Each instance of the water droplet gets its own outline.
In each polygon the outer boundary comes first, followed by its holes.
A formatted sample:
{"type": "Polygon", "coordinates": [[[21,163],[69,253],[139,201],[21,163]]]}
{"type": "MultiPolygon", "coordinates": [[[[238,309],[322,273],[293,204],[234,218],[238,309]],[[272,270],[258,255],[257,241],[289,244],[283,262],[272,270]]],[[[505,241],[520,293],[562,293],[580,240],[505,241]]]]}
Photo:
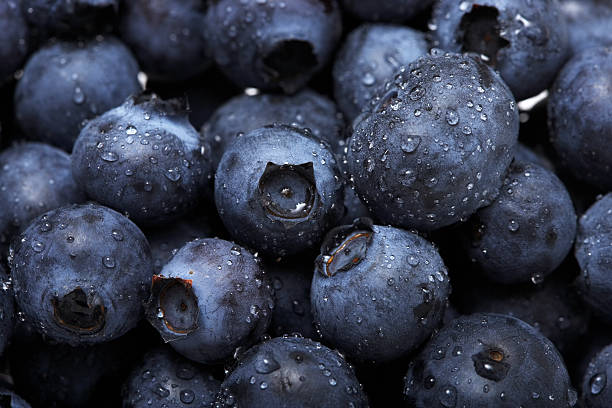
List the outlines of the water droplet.
{"type": "Polygon", "coordinates": [[[37,240],[33,240],[31,246],[34,251],[38,253],[42,252],[45,248],[45,244],[37,240]]]}
{"type": "Polygon", "coordinates": [[[132,127],[131,125],[126,128],[126,134],[129,135],[135,135],[137,133],[137,129],[133,126],[132,127]]]}
{"type": "Polygon", "coordinates": [[[418,147],[422,139],[418,136],[409,136],[402,139],[401,148],[403,152],[407,153],[411,153],[415,151],[418,147]]]}
{"type": "Polygon", "coordinates": [[[362,83],[367,86],[370,86],[374,84],[375,82],[375,77],[369,72],[367,72],[362,78],[362,83]]]}
{"type": "Polygon", "coordinates": [[[102,260],[104,266],[108,268],[114,268],[115,266],[115,259],[109,256],[105,256],[102,260]]]}
{"type": "Polygon", "coordinates": [[[186,404],[189,404],[193,402],[195,398],[195,394],[192,390],[186,389],[188,390],[182,390],[179,395],[180,401],[186,404]]]}
{"type": "Polygon", "coordinates": [[[178,181],[180,179],[181,175],[178,169],[169,169],[165,172],[164,173],[165,177],[174,182],[178,181]]]}
{"type": "Polygon", "coordinates": [[[519,223],[514,220],[510,220],[509,225],[508,223],[508,228],[511,232],[515,232],[518,231],[519,227],[519,223]]]}
{"type": "Polygon", "coordinates": [[[451,386],[447,386],[443,391],[439,399],[442,406],[446,408],[453,408],[456,406],[457,394],[456,389],[451,386]]]}
{"type": "Polygon", "coordinates": [[[261,382],[260,387],[260,389],[264,390],[268,388],[268,384],[265,382],[261,382]]]}
{"type": "Polygon", "coordinates": [[[599,394],[603,391],[606,386],[607,382],[607,377],[606,373],[598,373],[591,378],[589,383],[590,387],[590,393],[594,395],[598,395],[599,394]]]}
{"type": "Polygon", "coordinates": [[[123,235],[119,230],[113,229],[111,233],[111,236],[117,241],[122,241],[123,239],[123,235]]]}
{"type": "Polygon", "coordinates": [[[426,91],[425,89],[419,86],[415,86],[410,92],[409,96],[411,100],[416,101],[420,99],[425,95],[426,91]]]}
{"type": "Polygon", "coordinates": [[[458,124],[459,122],[459,116],[457,112],[455,110],[451,109],[447,109],[446,114],[446,120],[449,125],[454,126],[458,124]]]}
{"type": "Polygon", "coordinates": [[[170,393],[169,390],[160,385],[158,385],[155,389],[154,391],[159,397],[164,398],[168,397],[170,393]]]}
{"type": "Polygon", "coordinates": [[[40,225],[40,231],[43,232],[47,232],[52,230],[52,225],[50,222],[46,221],[40,225]]]}
{"type": "Polygon", "coordinates": [[[414,267],[418,265],[419,263],[419,259],[413,256],[410,256],[408,259],[408,264],[414,267]]]}
{"type": "Polygon", "coordinates": [[[101,158],[105,161],[110,162],[114,162],[118,160],[118,158],[117,154],[111,151],[107,151],[102,153],[101,158]]]}
{"type": "Polygon", "coordinates": [[[80,87],[76,86],[73,93],[73,101],[74,103],[79,105],[83,103],[85,100],[85,96],[80,87]]]}
{"type": "Polygon", "coordinates": [[[337,384],[337,383],[336,379],[332,377],[332,379],[331,377],[328,381],[331,386],[336,386],[337,384]]]}
{"type": "Polygon", "coordinates": [[[463,126],[462,131],[462,133],[466,135],[470,135],[472,132],[472,131],[471,127],[466,125],[467,126],[463,126]]]}
{"type": "Polygon", "coordinates": [[[255,363],[255,369],[257,373],[264,374],[268,374],[274,372],[280,368],[280,364],[276,361],[272,355],[266,354],[258,357],[255,363]]]}

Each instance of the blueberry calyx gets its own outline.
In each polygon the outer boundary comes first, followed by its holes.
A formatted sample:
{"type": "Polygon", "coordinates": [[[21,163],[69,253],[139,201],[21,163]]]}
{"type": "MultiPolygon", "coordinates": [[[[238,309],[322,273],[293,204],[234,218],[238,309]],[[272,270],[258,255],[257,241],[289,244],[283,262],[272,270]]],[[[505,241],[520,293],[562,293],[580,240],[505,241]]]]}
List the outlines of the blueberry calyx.
{"type": "Polygon", "coordinates": [[[57,323],[62,327],[68,330],[81,334],[94,334],[100,331],[105,325],[105,308],[100,297],[95,294],[91,295],[89,299],[81,287],[77,287],[61,298],[57,297],[52,298],[51,301],[54,311],[54,317],[57,323]]]}
{"type": "Polygon", "coordinates": [[[371,219],[364,217],[356,219],[351,225],[340,226],[333,229],[329,232],[321,247],[321,253],[317,258],[315,262],[315,267],[321,275],[328,277],[332,277],[339,272],[345,272],[351,269],[360,263],[367,255],[367,249],[374,235],[373,228],[373,223],[371,219]]]}
{"type": "Polygon", "coordinates": [[[490,348],[473,355],[472,359],[474,363],[474,367],[477,374],[482,377],[492,381],[498,382],[504,379],[507,375],[511,365],[504,361],[505,356],[503,351],[497,348],[490,348]]]}
{"type": "Polygon", "coordinates": [[[191,280],[176,278],[168,278],[161,275],[156,275],[152,277],[151,296],[146,305],[146,316],[149,321],[160,333],[165,342],[172,341],[190,334],[198,328],[198,317],[199,313],[198,300],[193,290],[191,280]]]}
{"type": "Polygon", "coordinates": [[[268,218],[280,222],[288,229],[308,219],[311,212],[318,210],[320,199],[315,182],[313,162],[296,165],[286,164],[280,165],[268,162],[258,184],[259,193],[262,205],[268,218]]]}
{"type": "Polygon", "coordinates": [[[498,21],[499,11],[494,7],[474,4],[469,12],[466,12],[461,19],[460,28],[460,34],[464,52],[474,52],[487,58],[485,61],[493,67],[496,67],[499,51],[510,44],[509,41],[502,37],[502,31],[498,21]]]}

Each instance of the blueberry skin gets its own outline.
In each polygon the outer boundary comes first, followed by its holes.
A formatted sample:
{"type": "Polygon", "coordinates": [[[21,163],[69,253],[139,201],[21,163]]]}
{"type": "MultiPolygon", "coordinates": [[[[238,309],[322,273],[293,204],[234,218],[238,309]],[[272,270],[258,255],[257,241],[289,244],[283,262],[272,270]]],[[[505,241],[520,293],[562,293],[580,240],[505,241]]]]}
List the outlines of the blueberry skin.
{"type": "Polygon", "coordinates": [[[609,379],[612,379],[612,344],[603,348],[590,362],[582,380],[582,401],[585,408],[605,408],[611,406],[612,402],[612,387],[608,386],[609,379]]]}
{"type": "Polygon", "coordinates": [[[73,37],[77,34],[96,34],[103,30],[105,24],[110,24],[112,19],[116,17],[120,0],[20,0],[23,12],[28,22],[41,37],[46,38],[58,35],[68,37],[73,37]]]}
{"type": "Polygon", "coordinates": [[[11,281],[9,277],[5,272],[3,267],[0,267],[0,355],[1,357],[10,340],[12,335],[15,318],[15,311],[13,293],[11,286],[11,281]]]}
{"type": "Polygon", "coordinates": [[[26,22],[19,6],[19,1],[8,0],[0,2],[0,61],[2,61],[0,68],[0,85],[9,80],[14,73],[21,67],[25,59],[28,49],[28,28],[26,22]]]}
{"type": "Polygon", "coordinates": [[[34,139],[46,142],[70,152],[85,119],[90,119],[122,103],[129,95],[138,93],[141,89],[137,79],[138,64],[128,49],[116,38],[99,36],[95,39],[84,42],[56,42],[45,46],[32,55],[26,64],[23,75],[16,87],[14,101],[17,122],[25,134],[34,139]]]}
{"type": "Polygon", "coordinates": [[[0,202],[4,210],[0,213],[1,248],[3,253],[7,253],[9,240],[33,219],[43,213],[65,205],[84,202],[86,197],[78,187],[74,179],[70,165],[70,156],[61,150],[46,144],[32,142],[28,143],[17,144],[3,151],[0,155],[0,166],[3,170],[0,174],[0,202]]]}
{"type": "Polygon", "coordinates": [[[575,256],[581,269],[581,273],[576,280],[583,300],[596,314],[607,322],[612,323],[612,284],[610,280],[610,269],[612,265],[612,217],[612,193],[609,193],[591,206],[581,217],[579,221],[575,249],[575,256]]]}
{"type": "Polygon", "coordinates": [[[282,408],[305,407],[333,408],[344,407],[368,408],[367,398],[358,381],[352,368],[340,354],[310,339],[298,337],[277,337],[255,346],[242,355],[222,384],[214,406],[218,408],[247,406],[251,408],[282,408]]]}
{"type": "Polygon", "coordinates": [[[605,46],[612,46],[612,37],[609,28],[612,23],[612,8],[610,4],[604,1],[596,0],[560,0],[561,11],[567,21],[569,37],[569,44],[572,54],[578,54],[586,48],[605,46]]]}
{"type": "Polygon", "coordinates": [[[434,2],[434,0],[341,0],[343,9],[349,12],[360,19],[367,21],[377,21],[400,22],[405,21],[415,16],[434,2]]]}
{"type": "Polygon", "coordinates": [[[237,347],[250,347],[267,331],[274,305],[273,294],[268,277],[258,263],[258,259],[245,249],[228,241],[214,238],[193,241],[183,246],[153,279],[152,292],[146,306],[147,319],[160,333],[163,339],[182,355],[194,361],[206,364],[221,363],[232,357],[237,347]]]}
{"type": "Polygon", "coordinates": [[[210,3],[206,24],[213,56],[220,69],[234,82],[241,87],[254,87],[263,90],[281,90],[286,93],[294,93],[305,85],[315,73],[322,69],[330,60],[342,31],[341,15],[336,0],[293,0],[282,4],[270,2],[233,0],[218,0],[210,3]]]}
{"type": "Polygon", "coordinates": [[[310,300],[310,291],[312,279],[312,266],[315,260],[305,259],[301,256],[284,262],[267,262],[265,268],[270,278],[275,295],[275,307],[272,313],[272,318],[269,331],[273,337],[297,333],[307,338],[316,339],[318,335],[315,329],[310,300]]]}
{"type": "Polygon", "coordinates": [[[315,320],[325,341],[344,352],[354,361],[373,363],[388,362],[408,355],[428,338],[441,321],[450,290],[450,284],[445,266],[435,247],[416,234],[395,228],[373,225],[369,219],[360,219],[350,226],[341,226],[330,231],[321,247],[321,253],[317,259],[311,290],[311,303],[315,320]]]}
{"type": "Polygon", "coordinates": [[[185,214],[199,202],[202,196],[213,195],[208,190],[212,179],[209,149],[201,143],[198,132],[189,123],[186,111],[179,100],[163,101],[154,95],[146,94],[130,98],[123,104],[90,121],[83,129],[75,143],[72,155],[72,168],[77,182],[88,195],[98,202],[126,213],[138,224],[152,224],[163,223],[185,214]]]}
{"type": "Polygon", "coordinates": [[[519,142],[515,151],[514,160],[525,163],[532,163],[549,171],[554,172],[555,168],[552,162],[543,154],[538,151],[536,151],[525,145],[519,142]]]}
{"type": "Polygon", "coordinates": [[[8,408],[32,408],[27,402],[14,392],[10,390],[0,386],[0,401],[3,405],[1,406],[8,408]]]}
{"type": "Polygon", "coordinates": [[[119,17],[119,29],[122,40],[132,49],[142,68],[152,79],[166,80],[170,81],[183,80],[203,72],[210,64],[207,42],[205,38],[203,26],[206,8],[204,2],[197,0],[133,0],[124,2],[119,17]]]}
{"type": "Polygon", "coordinates": [[[355,219],[365,217],[371,218],[371,215],[366,205],[362,201],[357,194],[352,186],[347,182],[344,188],[344,207],[345,211],[343,217],[335,224],[340,225],[347,225],[352,224],[355,219]]]}
{"type": "Polygon", "coordinates": [[[531,281],[540,282],[560,265],[572,248],[576,232],[576,215],[571,198],[564,185],[554,173],[533,163],[514,161],[510,168],[499,195],[492,204],[477,211],[468,224],[462,241],[471,243],[465,246],[468,254],[488,279],[501,284],[513,284],[531,281]]]}
{"type": "Polygon", "coordinates": [[[407,407],[421,408],[438,406],[483,408],[488,407],[571,407],[576,404],[577,394],[571,387],[569,376],[561,356],[550,341],[544,337],[531,326],[518,319],[503,315],[478,313],[468,316],[460,317],[441,329],[411,363],[406,376],[404,392],[407,407]]]}
{"type": "Polygon", "coordinates": [[[142,232],[129,220],[113,210],[94,204],[65,206],[49,212],[37,218],[13,242],[9,259],[17,304],[24,315],[42,333],[52,340],[72,345],[100,343],[119,337],[135,326],[142,316],[142,303],[146,300],[148,283],[153,272],[149,246],[142,232]]]}
{"type": "Polygon", "coordinates": [[[501,76],[512,91],[517,101],[536,95],[549,86],[564,63],[569,53],[567,25],[557,0],[470,0],[459,2],[452,0],[441,0],[435,5],[430,25],[434,46],[453,52],[473,52],[487,57],[488,64],[500,72],[501,76]]]}
{"type": "Polygon", "coordinates": [[[548,105],[549,130],[552,144],[559,157],[562,166],[578,179],[605,191],[612,190],[612,179],[610,175],[612,168],[612,150],[609,136],[612,131],[612,116],[608,107],[608,83],[612,70],[612,47],[606,48],[591,48],[573,57],[561,70],[551,90],[548,105]]]}
{"type": "Polygon", "coordinates": [[[244,134],[267,125],[276,123],[311,129],[313,135],[330,143],[334,151],[339,153],[344,146],[344,120],[334,103],[328,98],[308,89],[305,89],[292,96],[273,94],[259,94],[255,96],[240,95],[231,99],[218,108],[202,128],[201,133],[212,149],[213,164],[216,168],[225,150],[236,139],[240,133],[244,134]]]}
{"type": "Polygon", "coordinates": [[[353,121],[375,95],[378,87],[393,78],[393,74],[402,66],[407,65],[423,55],[427,54],[429,49],[424,33],[415,30],[408,27],[382,24],[363,24],[349,34],[336,57],[333,69],[334,93],[338,105],[349,121],[353,121]]]}
{"type": "Polygon", "coordinates": [[[210,370],[194,363],[177,354],[168,347],[162,347],[149,351],[142,360],[132,371],[125,383],[122,391],[123,397],[123,408],[142,408],[151,407],[150,401],[155,401],[154,407],[178,408],[182,408],[189,404],[200,407],[209,407],[214,401],[216,395],[220,388],[221,382],[214,378],[210,370]]]}
{"type": "Polygon", "coordinates": [[[343,184],[340,178],[335,159],[327,144],[312,137],[309,132],[286,126],[279,125],[257,129],[237,139],[226,149],[218,168],[215,180],[215,200],[221,219],[232,236],[243,244],[276,257],[292,255],[306,250],[318,244],[328,229],[343,215],[343,184]]]}
{"type": "Polygon", "coordinates": [[[348,166],[355,188],[374,216],[383,224],[422,230],[434,230],[467,218],[479,208],[491,203],[503,181],[504,174],[512,159],[518,136],[518,114],[512,94],[496,73],[480,61],[462,55],[434,53],[420,59],[398,72],[394,80],[384,87],[384,94],[372,101],[372,109],[356,118],[347,156],[348,166]]]}

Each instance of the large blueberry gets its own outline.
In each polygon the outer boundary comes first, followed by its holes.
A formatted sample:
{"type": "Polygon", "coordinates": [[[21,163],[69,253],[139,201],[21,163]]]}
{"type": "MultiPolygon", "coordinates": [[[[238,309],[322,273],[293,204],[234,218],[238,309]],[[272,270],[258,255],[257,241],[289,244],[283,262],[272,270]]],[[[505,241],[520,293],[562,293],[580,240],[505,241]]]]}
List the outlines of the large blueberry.
{"type": "Polygon", "coordinates": [[[478,209],[491,203],[503,181],[504,174],[512,159],[518,136],[518,112],[511,92],[496,73],[482,62],[465,56],[435,52],[398,71],[394,80],[385,85],[380,96],[372,104],[371,109],[356,118],[348,152],[348,166],[355,188],[374,216],[384,224],[430,230],[446,226],[468,217],[478,209]]]}
{"type": "Polygon", "coordinates": [[[198,133],[191,125],[181,103],[177,100],[163,101],[155,96],[146,94],[128,99],[125,103],[89,122],[82,130],[74,146],[72,157],[72,168],[77,182],[90,197],[101,203],[126,213],[137,223],[150,224],[164,222],[182,215],[194,207],[203,195],[207,195],[211,178],[210,152],[201,142],[198,133]]]}
{"type": "Polygon", "coordinates": [[[406,407],[417,408],[443,407],[447,408],[462,407],[487,407],[506,408],[522,406],[527,407],[572,407],[576,404],[577,394],[571,387],[569,376],[561,356],[550,341],[544,337],[531,326],[518,319],[503,315],[479,313],[458,318],[440,330],[412,362],[406,375],[404,392],[407,403],[406,407]]]}
{"type": "Polygon", "coordinates": [[[377,363],[390,361],[408,355],[428,338],[441,321],[450,290],[450,285],[445,266],[434,246],[416,234],[395,228],[373,225],[369,219],[359,219],[353,225],[338,227],[330,231],[321,248],[321,253],[317,259],[311,291],[312,310],[324,340],[343,351],[353,360],[377,363]]]}
{"type": "Polygon", "coordinates": [[[581,273],[577,280],[583,300],[601,317],[608,322],[612,322],[612,282],[611,277],[612,269],[612,192],[608,194],[592,205],[580,219],[577,233],[575,249],[575,256],[581,268],[581,273]]]}
{"type": "Polygon", "coordinates": [[[70,151],[85,120],[90,119],[122,103],[129,95],[138,93],[141,89],[137,79],[138,64],[126,46],[114,38],[98,36],[94,40],[74,42],[59,41],[50,43],[34,53],[26,64],[23,75],[16,87],[14,100],[17,121],[23,132],[33,139],[40,140],[70,151]]]}
{"type": "Polygon", "coordinates": [[[214,408],[236,408],[246,406],[250,408],[278,408],[301,407],[334,408],[343,407],[368,408],[367,398],[358,381],[352,368],[339,353],[309,339],[298,337],[280,337],[271,339],[256,346],[241,355],[233,368],[222,384],[220,393],[217,398],[214,408]]]}
{"type": "Polygon", "coordinates": [[[384,21],[401,22],[412,18],[425,9],[435,1],[432,0],[342,0],[341,2],[344,9],[360,19],[368,21],[384,21]]]}
{"type": "Polygon", "coordinates": [[[145,355],[140,363],[135,366],[125,383],[123,389],[123,408],[152,408],[151,401],[155,401],[153,407],[182,408],[186,406],[203,407],[209,407],[214,401],[220,387],[221,382],[214,378],[210,370],[194,363],[177,354],[170,347],[161,347],[150,351],[145,355]]]}
{"type": "Polygon", "coordinates": [[[26,230],[12,242],[10,263],[16,301],[25,318],[50,339],[73,345],[103,342],[119,337],[135,326],[142,316],[142,303],[146,300],[147,288],[153,273],[149,246],[143,234],[131,221],[114,211],[97,204],[62,206],[35,219],[26,230]]]}
{"type": "Polygon", "coordinates": [[[25,143],[15,145],[3,151],[0,155],[0,203],[4,209],[0,213],[0,244],[4,254],[8,249],[8,241],[35,217],[43,213],[65,205],[83,202],[85,198],[84,194],[78,187],[74,179],[70,165],[70,156],[61,150],[42,143],[25,143]]]}
{"type": "Polygon", "coordinates": [[[153,276],[152,293],[146,306],[147,319],[160,333],[163,339],[181,354],[192,360],[206,364],[220,363],[231,358],[237,347],[250,347],[265,333],[270,322],[273,305],[273,294],[268,278],[253,255],[245,249],[230,242],[219,239],[202,239],[190,242],[178,251],[158,275],[153,276]]]}
{"type": "Polygon", "coordinates": [[[0,266],[0,355],[1,357],[11,338],[15,319],[15,312],[12,286],[12,282],[8,275],[4,272],[4,268],[0,266]]]}
{"type": "Polygon", "coordinates": [[[489,279],[502,284],[509,284],[533,281],[540,282],[558,267],[572,248],[576,231],[576,216],[570,196],[563,184],[554,173],[538,165],[526,162],[514,161],[509,170],[499,195],[492,204],[477,211],[465,228],[465,233],[461,238],[466,244],[467,253],[489,279]]]}
{"type": "Polygon", "coordinates": [[[603,348],[590,362],[582,380],[582,400],[585,408],[609,408],[612,404],[612,386],[610,383],[612,380],[612,344],[603,348]]]}
{"type": "Polygon", "coordinates": [[[261,94],[254,96],[240,95],[231,99],[217,109],[202,129],[201,133],[211,147],[214,165],[217,166],[225,149],[241,134],[247,133],[258,128],[275,123],[310,129],[313,135],[330,143],[335,152],[340,152],[344,145],[344,122],[334,103],[327,98],[309,89],[305,89],[297,94],[290,96],[274,94],[261,94]]]}
{"type": "Polygon", "coordinates": [[[612,143],[610,143],[610,135],[612,131],[612,113],[609,108],[610,78],[612,74],[612,47],[603,48],[598,47],[587,50],[575,56],[563,67],[552,88],[548,106],[548,116],[551,141],[561,161],[561,165],[575,177],[605,191],[612,190],[612,143]]]}
{"type": "Polygon", "coordinates": [[[291,255],[313,247],[318,244],[326,232],[343,215],[343,186],[334,156],[327,144],[314,138],[309,132],[282,125],[257,129],[235,140],[226,150],[218,167],[215,180],[215,201],[221,217],[230,234],[237,240],[248,246],[275,256],[291,255]]]}
{"type": "Polygon", "coordinates": [[[447,51],[458,52],[472,52],[480,55],[482,59],[499,72],[514,94],[518,101],[537,94],[548,87],[567,58],[569,49],[566,22],[557,0],[467,0],[463,1],[449,0],[440,0],[435,7],[430,25],[435,45],[447,51]]]}
{"type": "Polygon", "coordinates": [[[334,87],[334,94],[339,107],[351,122],[357,116],[375,95],[378,87],[391,79],[397,70],[402,66],[407,65],[428,52],[428,46],[424,33],[415,30],[408,27],[380,24],[364,24],[353,31],[348,35],[336,58],[333,69],[334,87]]]}
{"type": "Polygon", "coordinates": [[[223,72],[238,85],[242,87],[254,87],[266,90],[280,89],[287,93],[292,93],[303,87],[317,71],[321,70],[331,58],[342,31],[342,23],[339,8],[335,0],[296,0],[281,2],[268,1],[218,0],[211,2],[207,15],[207,28],[210,38],[210,48],[215,60],[223,72]]]}
{"type": "Polygon", "coordinates": [[[188,78],[200,73],[210,65],[210,60],[208,56],[207,42],[204,34],[205,2],[198,0],[131,0],[124,2],[120,13],[119,28],[121,37],[125,42],[132,49],[142,68],[152,79],[171,80],[179,80],[188,78]]]}
{"type": "Polygon", "coordinates": [[[20,7],[18,0],[0,1],[0,61],[3,61],[0,65],[0,85],[10,78],[16,70],[20,68],[25,59],[28,49],[28,28],[20,7]]]}

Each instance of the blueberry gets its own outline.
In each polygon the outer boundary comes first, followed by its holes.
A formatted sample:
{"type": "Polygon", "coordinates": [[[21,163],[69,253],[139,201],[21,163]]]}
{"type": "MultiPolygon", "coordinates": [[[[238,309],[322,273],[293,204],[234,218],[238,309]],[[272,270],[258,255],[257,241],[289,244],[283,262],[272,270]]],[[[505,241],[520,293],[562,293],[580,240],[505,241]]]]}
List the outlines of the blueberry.
{"type": "Polygon", "coordinates": [[[345,211],[343,217],[335,224],[340,225],[347,225],[353,223],[354,220],[358,218],[365,217],[371,218],[371,214],[369,212],[367,207],[359,197],[352,186],[347,182],[344,188],[344,205],[345,211]]]}
{"type": "Polygon", "coordinates": [[[496,73],[483,63],[469,57],[452,54],[434,52],[398,72],[394,80],[384,87],[384,94],[372,101],[372,108],[356,119],[348,153],[348,168],[352,176],[355,188],[375,217],[383,223],[401,227],[431,230],[446,226],[468,217],[479,208],[491,203],[503,181],[504,174],[513,157],[518,135],[518,114],[512,94],[496,73]]]}
{"type": "Polygon", "coordinates": [[[3,254],[8,251],[8,243],[12,236],[28,225],[33,218],[46,212],[62,206],[85,201],[84,193],[79,189],[74,180],[70,164],[70,156],[57,148],[41,143],[25,143],[15,145],[3,151],[0,155],[0,202],[4,208],[0,215],[0,229],[2,233],[1,246],[3,254]]]}
{"type": "Polygon", "coordinates": [[[0,403],[3,408],[30,408],[30,406],[27,402],[14,392],[6,388],[0,386],[0,403]]]}
{"type": "Polygon", "coordinates": [[[242,355],[222,384],[221,391],[216,400],[215,408],[235,407],[266,408],[305,407],[332,408],[343,407],[368,408],[368,401],[351,367],[340,354],[312,340],[299,337],[281,337],[271,339],[252,348],[242,355]]]}
{"type": "Polygon", "coordinates": [[[339,153],[344,146],[343,132],[344,128],[344,122],[334,103],[327,98],[311,90],[306,89],[294,95],[290,96],[270,94],[259,94],[255,96],[240,95],[233,98],[218,108],[202,129],[202,135],[212,148],[212,157],[216,168],[224,151],[239,135],[275,123],[310,129],[313,135],[330,143],[335,151],[339,153]]]}
{"type": "Polygon", "coordinates": [[[477,211],[465,228],[465,234],[461,242],[465,242],[467,253],[487,278],[499,283],[508,284],[527,282],[531,280],[535,283],[540,282],[559,266],[571,249],[576,233],[576,216],[571,199],[565,187],[555,174],[535,164],[524,162],[514,161],[509,170],[499,195],[492,204],[477,211]]]}
{"type": "Polygon", "coordinates": [[[571,385],[563,360],[551,342],[526,323],[510,316],[491,314],[474,314],[456,319],[437,333],[411,364],[405,379],[404,392],[408,406],[418,408],[439,406],[447,408],[464,407],[571,407],[575,405],[577,396],[571,385]]]}
{"type": "Polygon", "coordinates": [[[35,219],[13,242],[10,261],[16,301],[24,316],[51,340],[73,345],[98,343],[119,337],[137,324],[142,314],[142,303],[146,298],[146,288],[153,271],[149,246],[142,232],[130,221],[118,213],[102,206],[90,204],[63,207],[49,212],[35,219]]]}
{"type": "Polygon", "coordinates": [[[297,333],[308,338],[316,338],[317,334],[314,327],[314,322],[311,310],[310,293],[312,278],[312,268],[314,261],[308,263],[308,259],[298,258],[283,262],[274,262],[270,261],[265,264],[266,271],[270,277],[275,294],[275,307],[272,314],[272,318],[269,331],[274,336],[297,333]]]}
{"type": "Polygon", "coordinates": [[[176,408],[188,406],[208,407],[213,403],[220,387],[220,383],[207,368],[198,365],[173,352],[169,347],[153,349],[145,355],[141,363],[137,365],[127,379],[123,389],[123,406],[127,408],[140,408],[151,407],[150,401],[155,401],[155,406],[163,406],[167,408],[176,408]]]}
{"type": "Polygon", "coordinates": [[[608,193],[589,208],[579,221],[575,250],[575,256],[581,268],[581,273],[577,279],[577,283],[580,289],[583,300],[597,314],[607,322],[612,323],[612,283],[609,276],[612,265],[612,215],[612,193],[608,193]]]}
{"type": "Polygon", "coordinates": [[[533,149],[529,147],[522,143],[518,143],[516,148],[514,157],[516,161],[527,163],[532,163],[536,165],[552,172],[556,171],[555,170],[554,165],[549,158],[540,152],[533,149]]]}
{"type": "Polygon", "coordinates": [[[401,22],[414,17],[434,2],[434,0],[341,0],[344,9],[362,20],[371,21],[382,21],[401,22]]]}
{"type": "Polygon", "coordinates": [[[612,344],[603,348],[590,362],[582,380],[582,394],[584,407],[589,408],[605,408],[611,406],[612,402],[612,386],[608,386],[610,381],[612,381],[612,344]]]}
{"type": "Polygon", "coordinates": [[[341,34],[342,26],[339,8],[335,0],[296,0],[279,3],[266,0],[247,1],[237,0],[219,0],[211,2],[207,15],[207,28],[210,38],[210,48],[217,63],[223,72],[238,85],[242,87],[255,87],[264,90],[280,89],[287,93],[294,93],[305,85],[312,76],[328,63],[341,34]]]}
{"type": "Polygon", "coordinates": [[[568,36],[566,23],[557,0],[466,0],[461,2],[454,0],[442,0],[434,7],[431,26],[434,45],[447,51],[458,52],[471,52],[481,55],[483,60],[500,72],[501,76],[513,92],[518,101],[538,94],[549,86],[568,55],[568,36]]]}
{"type": "Polygon", "coordinates": [[[210,151],[200,142],[199,135],[189,122],[187,115],[179,100],[163,101],[153,95],[145,95],[129,98],[126,102],[91,121],[84,127],[75,143],[72,156],[72,166],[77,182],[89,196],[100,203],[127,213],[136,223],[147,224],[165,222],[183,215],[197,204],[201,197],[207,195],[211,178],[210,151]]]}
{"type": "Polygon", "coordinates": [[[41,37],[45,38],[57,35],[68,37],[78,34],[95,34],[106,29],[105,25],[110,25],[118,10],[120,0],[20,0],[23,12],[28,22],[41,37]]]}
{"type": "Polygon", "coordinates": [[[22,65],[25,59],[28,49],[28,27],[20,9],[18,0],[0,1],[0,61],[2,61],[0,68],[0,85],[10,78],[22,65]]]}
{"type": "Polygon", "coordinates": [[[476,279],[461,283],[466,289],[460,291],[457,284],[453,286],[453,296],[458,308],[466,314],[479,312],[504,314],[515,317],[533,326],[544,336],[553,342],[557,348],[565,356],[577,350],[582,351],[581,337],[585,335],[589,321],[589,313],[585,311],[573,287],[568,284],[567,280],[557,276],[558,271],[539,285],[527,284],[508,286],[503,286],[476,279]]]}
{"type": "Polygon", "coordinates": [[[609,28],[612,23],[612,7],[607,1],[593,0],[560,0],[561,11],[567,21],[569,37],[569,44],[573,54],[577,54],[587,48],[602,46],[612,46],[612,37],[609,28]]]}
{"type": "Polygon", "coordinates": [[[333,70],[334,84],[334,94],[339,106],[349,120],[353,120],[375,95],[377,87],[391,79],[396,71],[402,66],[407,65],[428,52],[428,47],[424,33],[415,30],[407,27],[379,24],[365,24],[350,32],[336,58],[333,70]]]}
{"type": "Polygon", "coordinates": [[[24,69],[23,76],[17,85],[14,101],[17,121],[23,132],[31,138],[49,143],[65,150],[70,151],[84,121],[92,118],[120,104],[131,94],[138,93],[141,89],[137,79],[138,65],[129,50],[120,42],[112,37],[106,38],[99,36],[92,40],[84,42],[54,42],[40,49],[30,57],[24,69]]]}
{"type": "Polygon", "coordinates": [[[207,42],[204,33],[205,3],[200,0],[132,0],[124,2],[120,13],[119,26],[121,37],[134,52],[144,71],[153,79],[168,80],[182,80],[203,72],[210,64],[207,42]]]}
{"type": "Polygon", "coordinates": [[[610,173],[612,166],[612,150],[609,135],[612,130],[612,115],[608,107],[608,93],[607,89],[612,69],[612,47],[607,48],[591,48],[575,56],[563,67],[552,88],[548,106],[549,129],[552,143],[561,161],[562,166],[578,179],[606,191],[612,189],[612,180],[610,173]]]}
{"type": "Polygon", "coordinates": [[[10,340],[12,335],[15,318],[15,312],[12,286],[11,288],[12,282],[8,275],[4,272],[4,268],[0,266],[0,355],[1,357],[10,340]]]}
{"type": "Polygon", "coordinates": [[[160,274],[154,276],[150,297],[146,306],[147,319],[160,333],[163,339],[181,354],[194,361],[210,364],[219,363],[231,358],[237,347],[250,347],[267,331],[273,307],[273,293],[267,277],[254,256],[245,249],[230,242],[219,239],[203,239],[190,242],[180,249],[162,270],[160,274]]]}
{"type": "Polygon", "coordinates": [[[353,225],[338,227],[330,231],[321,247],[321,254],[317,257],[311,292],[312,310],[324,340],[338,348],[355,361],[378,363],[390,361],[408,355],[430,336],[442,319],[450,288],[446,268],[436,249],[428,242],[416,234],[395,228],[373,225],[369,219],[358,219],[353,225]]]}
{"type": "Polygon", "coordinates": [[[285,256],[304,251],[317,245],[327,230],[342,216],[343,208],[342,184],[334,156],[329,149],[329,145],[312,137],[309,132],[286,126],[280,125],[257,129],[237,139],[226,149],[218,168],[215,181],[215,197],[217,208],[226,227],[233,237],[246,245],[274,256],[285,256]]]}

